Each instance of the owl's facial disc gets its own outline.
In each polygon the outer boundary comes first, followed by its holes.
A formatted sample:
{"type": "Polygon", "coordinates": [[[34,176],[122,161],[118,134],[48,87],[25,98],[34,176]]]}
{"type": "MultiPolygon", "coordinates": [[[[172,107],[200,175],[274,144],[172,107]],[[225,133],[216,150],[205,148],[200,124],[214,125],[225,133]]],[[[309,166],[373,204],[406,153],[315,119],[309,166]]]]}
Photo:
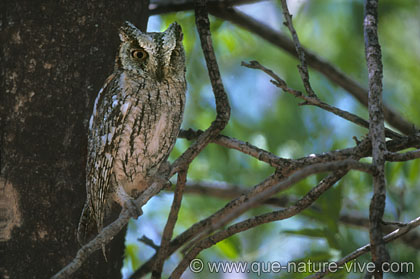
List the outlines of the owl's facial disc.
{"type": "Polygon", "coordinates": [[[151,78],[160,81],[166,77],[175,77],[179,75],[184,75],[185,71],[185,61],[182,43],[182,31],[180,26],[176,23],[171,24],[164,32],[158,32],[144,33],[127,21],[120,29],[120,36],[121,42],[119,57],[120,61],[120,65],[123,69],[140,76],[147,78],[151,78]],[[182,69],[178,69],[180,65],[184,65],[182,69]]]}

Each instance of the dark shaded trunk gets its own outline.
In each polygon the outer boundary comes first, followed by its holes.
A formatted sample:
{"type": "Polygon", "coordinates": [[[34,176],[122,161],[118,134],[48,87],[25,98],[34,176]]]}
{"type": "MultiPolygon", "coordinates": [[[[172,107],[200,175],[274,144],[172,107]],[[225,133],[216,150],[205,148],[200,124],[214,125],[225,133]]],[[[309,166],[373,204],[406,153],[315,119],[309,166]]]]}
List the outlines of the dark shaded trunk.
{"type": "MultiPolygon", "coordinates": [[[[96,95],[108,75],[112,73],[115,55],[119,43],[118,28],[126,19],[144,30],[148,20],[147,1],[122,0],[117,2],[107,1],[1,1],[1,57],[0,121],[1,126],[0,189],[0,278],[48,278],[57,272],[75,256],[79,246],[76,241],[75,233],[85,198],[85,171],[87,134],[87,125],[96,95]]],[[[75,277],[80,278],[120,278],[124,247],[124,231],[108,247],[108,264],[104,260],[101,251],[96,252],[75,277]]]]}

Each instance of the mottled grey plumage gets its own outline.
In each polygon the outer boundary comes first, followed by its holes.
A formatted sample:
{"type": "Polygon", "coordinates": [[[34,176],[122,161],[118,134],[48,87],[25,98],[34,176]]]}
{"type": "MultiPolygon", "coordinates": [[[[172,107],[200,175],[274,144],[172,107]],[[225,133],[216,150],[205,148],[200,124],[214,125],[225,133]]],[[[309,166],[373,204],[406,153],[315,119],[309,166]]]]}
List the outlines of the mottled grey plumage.
{"type": "Polygon", "coordinates": [[[83,244],[92,232],[91,230],[96,227],[98,232],[102,229],[104,216],[107,208],[114,200],[123,207],[145,189],[162,164],[166,160],[174,145],[179,132],[184,108],[186,87],[185,74],[185,59],[182,44],[182,28],[175,22],[163,33],[144,33],[127,21],[120,29],[121,44],[118,53],[114,72],[106,81],[95,101],[93,112],[89,124],[88,153],[86,172],[87,199],[78,227],[78,241],[83,244]]]}

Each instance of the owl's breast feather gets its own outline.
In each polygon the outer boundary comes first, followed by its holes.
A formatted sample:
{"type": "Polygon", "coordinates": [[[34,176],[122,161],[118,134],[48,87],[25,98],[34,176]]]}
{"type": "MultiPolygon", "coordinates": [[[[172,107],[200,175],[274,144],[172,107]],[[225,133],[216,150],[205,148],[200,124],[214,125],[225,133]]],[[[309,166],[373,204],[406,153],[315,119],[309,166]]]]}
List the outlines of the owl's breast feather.
{"type": "MultiPolygon", "coordinates": [[[[167,80],[163,82],[144,78],[134,79],[128,74],[123,73],[116,79],[121,89],[117,97],[118,103],[113,109],[113,115],[118,116],[117,126],[119,131],[115,135],[112,143],[116,151],[113,169],[117,182],[121,186],[130,194],[134,189],[141,193],[147,185],[147,180],[156,173],[162,162],[166,160],[174,145],[180,128],[185,100],[185,80],[167,80]]],[[[115,103],[115,99],[111,103],[115,103]]]]}
{"type": "Polygon", "coordinates": [[[150,154],[154,154],[159,152],[161,145],[161,134],[162,136],[167,128],[168,130],[168,121],[167,116],[164,112],[163,114],[161,114],[159,119],[156,125],[155,126],[153,131],[151,131],[151,136],[150,143],[148,149],[148,153],[150,154]]]}

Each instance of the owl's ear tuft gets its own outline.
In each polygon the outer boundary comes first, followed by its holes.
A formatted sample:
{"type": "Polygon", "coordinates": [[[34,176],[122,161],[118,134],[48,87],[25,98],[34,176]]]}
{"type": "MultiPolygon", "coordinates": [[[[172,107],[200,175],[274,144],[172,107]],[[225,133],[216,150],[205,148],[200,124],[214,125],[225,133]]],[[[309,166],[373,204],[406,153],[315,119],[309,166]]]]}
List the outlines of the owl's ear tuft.
{"type": "Polygon", "coordinates": [[[129,39],[126,33],[120,28],[119,36],[121,41],[121,42],[125,42],[125,41],[129,40],[129,39]]]}
{"type": "Polygon", "coordinates": [[[183,36],[182,32],[182,28],[181,27],[177,22],[173,22],[164,32],[166,34],[174,34],[175,38],[180,41],[182,41],[183,36]]]}
{"type": "Polygon", "coordinates": [[[120,39],[123,43],[125,41],[129,41],[136,40],[134,39],[143,33],[131,23],[127,21],[120,27],[119,32],[120,39]]]}

